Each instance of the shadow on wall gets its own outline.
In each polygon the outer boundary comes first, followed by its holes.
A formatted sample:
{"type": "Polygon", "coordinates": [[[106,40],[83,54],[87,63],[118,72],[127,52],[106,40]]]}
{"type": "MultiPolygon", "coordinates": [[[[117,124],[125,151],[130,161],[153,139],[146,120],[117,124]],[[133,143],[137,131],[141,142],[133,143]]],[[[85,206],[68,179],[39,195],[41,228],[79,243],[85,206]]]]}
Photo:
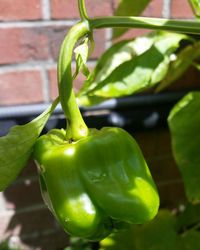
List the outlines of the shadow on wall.
{"type": "MultiPolygon", "coordinates": [[[[23,250],[29,250],[33,249],[42,250],[60,250],[68,245],[68,237],[59,226],[50,212],[46,207],[41,197],[37,173],[37,169],[35,164],[31,159],[26,167],[22,172],[15,182],[2,193],[2,210],[0,206],[0,242],[7,239],[10,246],[19,246],[23,250]]],[[[8,131],[9,127],[18,124],[18,125],[27,123],[29,119],[21,119],[16,121],[0,121],[1,132],[1,136],[5,135],[8,131]]],[[[58,119],[57,122],[53,122],[52,126],[60,127],[61,125],[58,119]]],[[[47,132],[48,127],[42,132],[47,132]]]]}
{"type": "Polygon", "coordinates": [[[68,242],[68,237],[59,226],[50,212],[46,207],[43,202],[41,197],[38,180],[36,174],[36,168],[33,162],[31,161],[28,166],[26,170],[22,173],[19,179],[3,193],[5,200],[6,211],[3,220],[4,232],[3,239],[8,238],[11,245],[19,245],[24,250],[36,249],[45,250],[49,250],[62,249],[67,246],[68,242]]]}

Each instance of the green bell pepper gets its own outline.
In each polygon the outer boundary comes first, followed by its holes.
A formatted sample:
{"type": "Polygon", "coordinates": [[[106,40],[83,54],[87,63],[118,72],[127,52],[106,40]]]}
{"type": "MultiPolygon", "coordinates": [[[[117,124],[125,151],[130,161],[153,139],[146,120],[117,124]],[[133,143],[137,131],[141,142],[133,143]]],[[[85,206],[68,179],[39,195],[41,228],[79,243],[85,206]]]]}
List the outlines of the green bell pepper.
{"type": "Polygon", "coordinates": [[[34,157],[37,163],[40,177],[40,184],[44,200],[51,211],[59,221],[65,231],[72,235],[86,238],[92,240],[99,240],[105,237],[113,231],[121,223],[130,223],[139,224],[151,220],[157,213],[159,205],[159,198],[157,190],[147,165],[139,147],[131,135],[121,128],[116,128],[106,127],[99,130],[93,129],[89,129],[89,135],[77,141],[72,141],[66,138],[66,131],[55,129],[51,130],[48,134],[41,136],[37,141],[34,147],[34,157]]]}

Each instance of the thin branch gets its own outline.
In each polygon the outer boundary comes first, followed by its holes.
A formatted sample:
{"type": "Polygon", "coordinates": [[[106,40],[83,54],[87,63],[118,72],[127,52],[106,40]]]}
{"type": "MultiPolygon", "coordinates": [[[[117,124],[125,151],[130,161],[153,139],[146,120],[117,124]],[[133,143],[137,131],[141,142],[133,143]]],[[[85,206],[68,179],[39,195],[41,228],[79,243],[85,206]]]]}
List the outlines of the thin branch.
{"type": "Polygon", "coordinates": [[[78,0],[78,4],[80,16],[82,20],[88,20],[89,18],[86,10],[85,1],[83,0],[78,0]]]}

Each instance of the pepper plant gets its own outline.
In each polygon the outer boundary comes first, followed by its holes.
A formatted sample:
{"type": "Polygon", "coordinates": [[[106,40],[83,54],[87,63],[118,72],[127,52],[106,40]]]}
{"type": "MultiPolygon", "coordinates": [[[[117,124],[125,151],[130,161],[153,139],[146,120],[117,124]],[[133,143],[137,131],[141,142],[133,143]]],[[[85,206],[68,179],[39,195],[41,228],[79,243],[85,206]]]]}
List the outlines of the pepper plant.
{"type": "MultiPolygon", "coordinates": [[[[87,127],[80,112],[77,102],[82,105],[93,105],[110,98],[134,94],[156,86],[156,91],[160,91],[172,83],[192,64],[198,68],[197,60],[200,55],[200,43],[193,35],[200,35],[200,26],[198,20],[174,20],[136,16],[142,11],[150,1],[137,1],[133,3],[127,0],[122,0],[116,12],[119,16],[88,18],[84,0],[78,0],[80,21],[72,27],[64,39],[60,51],[57,70],[59,95],[52,105],[38,117],[25,125],[13,127],[7,135],[0,138],[0,191],[4,190],[14,181],[25,166],[30,157],[34,158],[37,163],[41,190],[44,201],[52,213],[66,232],[72,235],[95,241],[101,240],[111,233],[116,232],[129,228],[130,234],[139,236],[133,244],[126,247],[128,232],[112,235],[101,242],[102,249],[148,249],[151,242],[140,240],[159,223],[163,225],[163,230],[169,234],[171,245],[167,245],[166,249],[176,246],[177,236],[177,229],[191,223],[195,225],[192,229],[195,233],[200,221],[198,216],[193,216],[187,221],[180,218],[178,227],[173,216],[164,210],[153,221],[146,223],[156,216],[159,206],[159,198],[157,189],[142,153],[136,141],[127,132],[120,128],[103,128],[99,130],[87,127]],[[150,29],[154,31],[145,36],[117,43],[105,52],[99,60],[94,70],[91,73],[87,66],[87,60],[95,45],[93,38],[94,29],[109,28],[116,28],[112,36],[118,37],[129,28],[150,29]],[[59,101],[66,117],[66,129],[54,129],[45,135],[40,136],[41,132],[59,101]],[[76,98],[73,88],[73,83],[80,71],[85,75],[86,79],[76,98]],[[76,60],[76,69],[73,73],[71,68],[73,54],[76,60]],[[130,4],[128,9],[134,16],[125,16],[126,4],[130,4]],[[187,46],[178,51],[181,41],[187,41],[187,46]],[[130,225],[148,223],[139,228],[130,225]],[[120,240],[121,248],[115,244],[120,240]],[[124,238],[126,242],[123,246],[124,238]]],[[[200,202],[200,170],[199,166],[200,162],[199,151],[200,139],[198,135],[200,119],[199,108],[200,93],[196,91],[187,94],[171,111],[168,118],[168,122],[172,138],[172,145],[175,159],[182,174],[187,196],[189,201],[196,204],[200,202]]],[[[198,17],[199,2],[190,0],[198,17]]],[[[198,215],[199,205],[185,210],[198,215]]],[[[163,240],[158,243],[163,246],[163,240]]],[[[152,235],[150,241],[154,239],[152,235]]]]}

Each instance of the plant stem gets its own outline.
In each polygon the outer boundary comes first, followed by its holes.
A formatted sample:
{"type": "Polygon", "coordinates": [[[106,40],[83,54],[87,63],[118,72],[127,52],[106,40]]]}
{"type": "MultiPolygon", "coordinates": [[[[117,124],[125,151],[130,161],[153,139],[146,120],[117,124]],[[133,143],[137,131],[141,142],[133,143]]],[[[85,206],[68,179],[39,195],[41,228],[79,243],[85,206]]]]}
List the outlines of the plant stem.
{"type": "Polygon", "coordinates": [[[58,66],[58,81],[59,95],[62,107],[66,117],[67,117],[67,128],[66,135],[68,139],[76,141],[88,135],[88,129],[81,115],[78,105],[77,106],[75,95],[72,86],[73,79],[72,74],[71,64],[73,52],[74,47],[78,40],[84,36],[90,34],[93,29],[103,28],[110,27],[126,27],[139,28],[152,29],[167,30],[191,34],[200,34],[200,22],[196,21],[191,21],[171,20],[158,18],[136,17],[106,17],[89,19],[86,11],[85,4],[85,0],[78,0],[79,10],[82,21],[71,28],[64,40],[60,52],[58,66]]]}
{"type": "Polygon", "coordinates": [[[173,20],[160,18],[138,17],[129,17],[116,16],[112,17],[105,17],[89,19],[90,28],[93,29],[105,28],[110,27],[127,27],[149,29],[160,30],[164,30],[178,32],[190,34],[200,34],[200,21],[186,20],[188,21],[182,20],[173,20]]]}
{"type": "Polygon", "coordinates": [[[86,8],[85,5],[85,1],[83,0],[78,0],[78,4],[80,16],[82,20],[88,20],[89,18],[87,14],[86,8]]]}
{"type": "Polygon", "coordinates": [[[198,223],[196,224],[192,227],[188,229],[187,229],[181,234],[184,238],[185,235],[188,235],[186,234],[192,231],[198,230],[200,227],[200,223],[198,223]]]}
{"type": "Polygon", "coordinates": [[[59,94],[62,107],[63,110],[67,119],[67,128],[66,135],[68,139],[75,141],[80,139],[88,135],[88,129],[82,117],[79,109],[77,104],[74,92],[72,88],[72,73],[71,64],[73,52],[74,47],[78,40],[88,33],[89,31],[88,27],[87,22],[82,22],[73,26],[65,38],[62,44],[59,57],[58,64],[58,82],[59,94]]]}

